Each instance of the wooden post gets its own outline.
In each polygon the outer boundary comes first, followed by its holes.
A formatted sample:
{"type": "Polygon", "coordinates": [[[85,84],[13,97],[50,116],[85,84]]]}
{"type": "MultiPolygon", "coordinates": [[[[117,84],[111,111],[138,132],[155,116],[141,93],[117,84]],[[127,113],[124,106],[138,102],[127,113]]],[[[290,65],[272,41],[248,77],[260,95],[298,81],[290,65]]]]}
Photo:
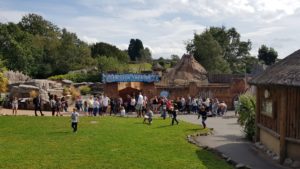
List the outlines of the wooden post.
{"type": "Polygon", "coordinates": [[[260,93],[262,89],[262,88],[257,86],[256,89],[256,115],[255,124],[256,128],[255,137],[255,142],[259,142],[260,140],[260,128],[258,126],[260,119],[260,106],[261,108],[260,104],[261,105],[260,101],[261,103],[261,98],[259,97],[261,97],[260,93]]]}
{"type": "Polygon", "coordinates": [[[280,120],[280,164],[284,164],[283,163],[286,157],[286,126],[287,108],[287,92],[288,92],[287,88],[280,88],[282,93],[281,92],[280,107],[279,113],[280,113],[279,117],[281,117],[277,120],[280,120]]]}

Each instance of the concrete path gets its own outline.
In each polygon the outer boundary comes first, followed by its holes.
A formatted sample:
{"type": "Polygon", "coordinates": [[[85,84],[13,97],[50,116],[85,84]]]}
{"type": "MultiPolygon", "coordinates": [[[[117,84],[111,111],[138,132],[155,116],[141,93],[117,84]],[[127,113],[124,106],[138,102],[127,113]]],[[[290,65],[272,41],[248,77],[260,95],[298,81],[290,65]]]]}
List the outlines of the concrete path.
{"type": "MultiPolygon", "coordinates": [[[[261,152],[255,149],[252,143],[244,139],[244,135],[240,126],[237,122],[237,118],[234,116],[234,112],[229,112],[223,117],[209,117],[206,122],[208,128],[213,128],[213,135],[207,136],[202,136],[196,137],[196,141],[201,145],[210,147],[215,149],[228,156],[232,159],[238,163],[242,163],[250,166],[254,169],[281,169],[286,168],[281,166],[261,152]]],[[[181,115],[177,118],[184,121],[200,125],[201,121],[197,119],[197,115],[181,115]]]]}

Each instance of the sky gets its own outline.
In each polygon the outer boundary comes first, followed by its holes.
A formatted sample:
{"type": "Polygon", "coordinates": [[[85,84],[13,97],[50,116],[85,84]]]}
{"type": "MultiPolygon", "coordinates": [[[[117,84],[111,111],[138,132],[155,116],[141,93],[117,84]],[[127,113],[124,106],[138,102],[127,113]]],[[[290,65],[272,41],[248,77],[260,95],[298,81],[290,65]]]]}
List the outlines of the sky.
{"type": "Polygon", "coordinates": [[[130,39],[141,39],[145,47],[148,47],[151,51],[153,59],[161,57],[168,58],[173,54],[181,56],[186,52],[185,47],[187,42],[193,38],[194,33],[200,33],[211,26],[224,26],[227,28],[235,27],[240,34],[242,40],[251,40],[252,46],[251,54],[256,57],[259,47],[264,44],[275,49],[279,53],[279,58],[283,58],[295,51],[299,49],[300,39],[300,0],[0,0],[0,22],[4,23],[9,22],[19,22],[22,16],[29,13],[35,13],[40,15],[61,28],[65,28],[69,31],[76,33],[80,39],[90,44],[98,42],[104,42],[112,44],[122,49],[127,49],[129,44],[130,39]]]}

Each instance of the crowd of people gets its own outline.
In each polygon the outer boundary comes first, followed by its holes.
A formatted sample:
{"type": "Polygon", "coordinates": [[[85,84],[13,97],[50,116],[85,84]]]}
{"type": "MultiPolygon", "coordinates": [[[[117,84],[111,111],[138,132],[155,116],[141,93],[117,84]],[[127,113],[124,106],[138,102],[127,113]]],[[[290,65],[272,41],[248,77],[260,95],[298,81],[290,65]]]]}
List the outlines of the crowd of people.
{"type": "MultiPolygon", "coordinates": [[[[104,114],[125,116],[129,113],[135,112],[138,118],[144,118],[144,123],[151,124],[154,114],[160,114],[161,119],[166,119],[168,116],[172,118],[171,125],[178,124],[177,115],[178,113],[183,114],[198,114],[198,120],[201,116],[203,128],[207,128],[205,122],[208,116],[223,116],[227,110],[227,106],[224,101],[220,101],[216,98],[213,99],[200,97],[179,97],[175,100],[171,100],[166,97],[160,97],[156,96],[150,99],[141,93],[129,95],[123,100],[122,97],[114,98],[110,98],[104,94],[97,96],[90,96],[89,98],[85,99],[80,96],[77,97],[75,101],[75,108],[73,109],[71,118],[72,118],[73,123],[78,120],[77,113],[85,114],[87,116],[103,116],[104,114]],[[76,119],[72,116],[76,114],[76,119]]],[[[64,112],[68,112],[68,101],[63,97],[60,98],[55,95],[49,95],[50,105],[52,116],[62,116],[64,112]]],[[[41,110],[42,100],[40,96],[38,96],[33,99],[35,110],[35,116],[38,116],[37,111],[39,111],[42,117],[44,115],[41,110]]],[[[13,115],[16,115],[18,107],[18,101],[15,96],[12,102],[13,115]]],[[[77,129],[77,125],[75,128],[75,124],[72,124],[75,132],[77,129]]]]}

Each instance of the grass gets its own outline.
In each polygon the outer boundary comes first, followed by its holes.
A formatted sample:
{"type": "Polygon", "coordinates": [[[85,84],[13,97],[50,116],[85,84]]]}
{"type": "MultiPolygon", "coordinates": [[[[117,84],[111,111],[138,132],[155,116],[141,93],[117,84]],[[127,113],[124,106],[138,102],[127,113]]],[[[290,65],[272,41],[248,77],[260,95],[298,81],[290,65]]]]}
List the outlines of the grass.
{"type": "Polygon", "coordinates": [[[186,135],[197,132],[206,132],[198,126],[180,121],[179,125],[170,126],[170,120],[154,119],[152,126],[142,124],[142,119],[130,118],[108,117],[81,117],[77,134],[71,132],[69,117],[54,117],[0,116],[0,168],[16,169],[27,168],[33,169],[42,168],[64,168],[68,169],[73,168],[91,169],[98,168],[128,168],[132,169],[149,168],[157,169],[161,168],[166,169],[170,168],[175,169],[186,169],[203,168],[216,169],[220,168],[224,169],[231,168],[225,161],[221,160],[213,154],[194,145],[190,144],[186,141],[186,135]]]}
{"type": "Polygon", "coordinates": [[[127,71],[135,73],[140,73],[142,71],[151,71],[152,65],[149,63],[140,63],[136,64],[128,64],[128,68],[129,70],[127,71]]]}

